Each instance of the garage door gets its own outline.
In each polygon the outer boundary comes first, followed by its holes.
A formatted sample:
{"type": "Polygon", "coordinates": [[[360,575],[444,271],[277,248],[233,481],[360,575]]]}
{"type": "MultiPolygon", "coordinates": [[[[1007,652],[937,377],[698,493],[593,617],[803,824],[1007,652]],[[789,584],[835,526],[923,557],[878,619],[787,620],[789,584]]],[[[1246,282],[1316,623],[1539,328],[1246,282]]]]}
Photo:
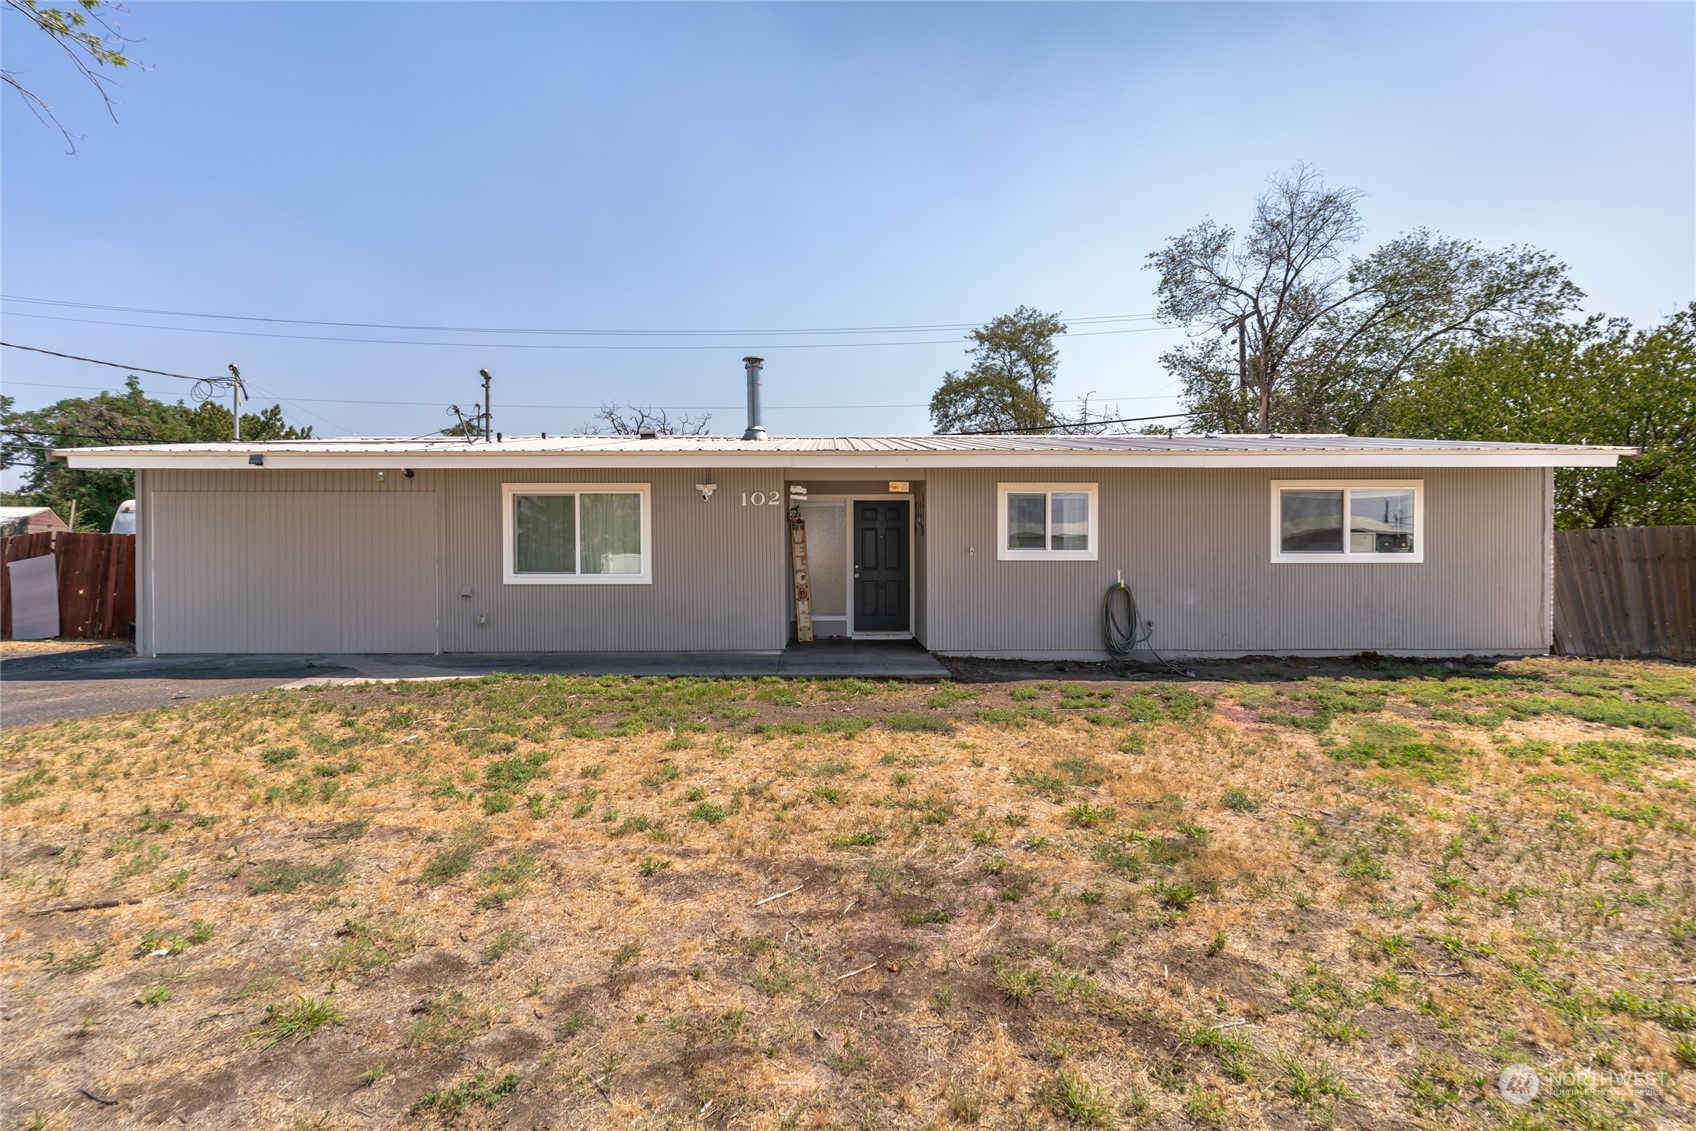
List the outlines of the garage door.
{"type": "Polygon", "coordinates": [[[161,492],[151,495],[149,590],[154,651],[169,653],[431,652],[437,651],[437,513],[435,493],[265,492],[161,492]]]}

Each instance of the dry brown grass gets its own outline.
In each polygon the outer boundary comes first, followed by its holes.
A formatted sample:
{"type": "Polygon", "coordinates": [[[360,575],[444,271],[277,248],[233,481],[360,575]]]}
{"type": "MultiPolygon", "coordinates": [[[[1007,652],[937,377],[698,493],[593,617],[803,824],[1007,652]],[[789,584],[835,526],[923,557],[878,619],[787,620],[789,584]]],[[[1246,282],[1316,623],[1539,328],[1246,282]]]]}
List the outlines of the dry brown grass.
{"type": "Polygon", "coordinates": [[[265,694],[4,734],[4,955],[6,1127],[40,1114],[49,1128],[181,1123],[203,1127],[533,1126],[894,1127],[1100,1125],[1628,1127],[1689,1122],[1696,1099],[1691,973],[1696,952],[1694,674],[1686,667],[1533,661],[1491,669],[1394,668],[1333,680],[1026,682],[941,688],[847,683],[505,679],[265,694]],[[1647,1086],[1574,1089],[1513,1109],[1492,1088],[1502,1065],[1524,1061],[1544,1071],[1647,1072],[1647,1086]],[[339,1015],[296,1040],[253,1035],[302,1000],[339,1015]]]}
{"type": "Polygon", "coordinates": [[[19,656],[73,653],[128,646],[120,641],[98,640],[2,640],[0,644],[0,656],[19,656]]]}

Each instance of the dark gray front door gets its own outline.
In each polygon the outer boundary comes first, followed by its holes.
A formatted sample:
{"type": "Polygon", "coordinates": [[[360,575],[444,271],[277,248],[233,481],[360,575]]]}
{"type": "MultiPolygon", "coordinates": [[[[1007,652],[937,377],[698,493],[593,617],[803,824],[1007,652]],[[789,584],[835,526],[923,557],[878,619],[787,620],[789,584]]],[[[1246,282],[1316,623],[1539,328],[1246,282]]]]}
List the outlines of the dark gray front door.
{"type": "Polygon", "coordinates": [[[909,603],[910,587],[909,500],[865,500],[854,502],[854,631],[859,632],[906,632],[911,630],[909,603]]]}

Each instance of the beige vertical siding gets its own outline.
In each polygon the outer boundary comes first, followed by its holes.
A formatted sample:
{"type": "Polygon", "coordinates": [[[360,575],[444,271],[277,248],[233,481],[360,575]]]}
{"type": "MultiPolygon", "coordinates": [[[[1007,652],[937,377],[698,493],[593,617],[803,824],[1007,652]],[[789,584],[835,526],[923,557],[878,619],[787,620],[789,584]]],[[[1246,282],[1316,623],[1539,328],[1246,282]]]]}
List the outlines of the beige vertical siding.
{"type": "Polygon", "coordinates": [[[711,474],[718,490],[704,503],[692,485],[708,474],[704,471],[465,471],[449,473],[444,490],[447,594],[443,618],[443,651],[627,651],[778,650],[788,641],[787,500],[766,506],[743,505],[743,494],[783,492],[782,471],[724,469],[711,474]],[[635,482],[652,484],[652,583],[644,585],[506,585],[502,584],[501,489],[502,482],[635,482]],[[476,625],[479,613],[489,618],[486,627],[476,625]],[[458,595],[469,586],[471,598],[458,595]]]}
{"type": "MultiPolygon", "coordinates": [[[[137,477],[143,519],[137,551],[141,647],[156,651],[276,651],[321,640],[334,620],[346,651],[774,650],[785,646],[789,617],[786,505],[743,506],[743,493],[785,491],[781,470],[501,470],[398,473],[254,470],[220,472],[148,471],[137,477]],[[502,583],[502,482],[627,482],[651,483],[653,583],[645,585],[508,586],[502,583]],[[290,533],[293,542],[254,544],[231,533],[242,522],[290,533]],[[430,598],[402,562],[425,560],[432,567],[430,598]],[[704,504],[692,485],[710,477],[719,487],[704,504]],[[220,620],[195,613],[208,607],[231,611],[220,620]]],[[[900,471],[915,491],[915,633],[930,649],[957,654],[1101,657],[1100,601],[1120,569],[1155,628],[1154,647],[1180,655],[1361,651],[1412,654],[1541,652],[1548,644],[1549,474],[1542,469],[1445,469],[1354,472],[1226,469],[900,471]],[[1270,564],[1271,479],[1423,479],[1426,511],[1424,563],[1270,564]],[[997,482],[1094,481],[1101,485],[1101,556],[1096,562],[999,562],[995,555],[997,482]]],[[[806,473],[820,495],[880,484],[885,479],[806,473]]]]}
{"type": "Polygon", "coordinates": [[[1336,470],[1136,469],[1043,472],[986,469],[933,471],[927,475],[929,648],[950,654],[1102,656],[1100,613],[1104,592],[1121,569],[1145,617],[1154,621],[1153,647],[1177,654],[1218,654],[1376,651],[1407,654],[1542,652],[1547,647],[1545,602],[1546,476],[1542,469],[1438,469],[1340,473],[1336,470]],[[1270,563],[1270,482],[1275,479],[1420,479],[1425,485],[1424,563],[1270,563]],[[1101,558],[1093,562],[1006,562],[996,560],[996,484],[1032,480],[1099,482],[1101,558]]]}
{"type": "Polygon", "coordinates": [[[152,649],[159,653],[272,651],[261,643],[251,647],[246,604],[248,559],[245,521],[230,517],[228,504],[208,506],[203,503],[217,497],[191,492],[162,492],[155,490],[137,505],[154,539],[149,566],[153,604],[152,649]]]}
{"type": "Polygon", "coordinates": [[[339,560],[339,584],[342,600],[340,629],[343,651],[407,652],[435,651],[438,647],[441,594],[439,570],[439,534],[438,495],[431,491],[383,496],[371,494],[341,495],[341,534],[345,549],[339,560]]]}
{"type": "Polygon", "coordinates": [[[155,539],[150,574],[159,616],[151,640],[157,652],[434,652],[438,614],[436,506],[432,493],[154,491],[148,505],[150,528],[155,539]]]}
{"type": "MultiPolygon", "coordinates": [[[[152,632],[153,620],[152,613],[151,573],[148,564],[153,547],[148,508],[138,506],[138,518],[136,532],[135,578],[136,590],[136,624],[135,645],[139,655],[153,655],[152,632]]],[[[135,496],[137,500],[145,500],[152,478],[159,473],[139,468],[135,473],[135,496]]]]}
{"type": "Polygon", "coordinates": [[[319,472],[256,469],[218,472],[150,471],[145,480],[156,522],[163,516],[170,537],[155,540],[145,582],[153,586],[156,651],[434,651],[442,651],[777,650],[786,642],[786,507],[742,505],[743,493],[783,491],[780,471],[420,471],[410,480],[394,469],[380,483],[371,471],[319,472]],[[645,585],[508,586],[502,583],[501,484],[505,482],[648,482],[652,485],[653,583],[645,585]],[[383,495],[416,495],[431,508],[427,549],[420,544],[412,515],[383,528],[383,495]],[[247,537],[232,537],[231,524],[247,512],[263,515],[259,527],[293,532],[292,542],[249,553],[247,537]],[[442,565],[427,608],[418,609],[416,582],[395,583],[397,565],[426,556],[442,565]],[[338,561],[334,547],[360,529],[373,532],[360,553],[338,561]],[[333,594],[342,644],[338,650],[324,647],[333,594]],[[719,487],[704,504],[693,485],[710,477],[719,487]],[[249,595],[254,611],[234,616],[249,595]],[[231,611],[214,619],[196,608],[231,611]]]}

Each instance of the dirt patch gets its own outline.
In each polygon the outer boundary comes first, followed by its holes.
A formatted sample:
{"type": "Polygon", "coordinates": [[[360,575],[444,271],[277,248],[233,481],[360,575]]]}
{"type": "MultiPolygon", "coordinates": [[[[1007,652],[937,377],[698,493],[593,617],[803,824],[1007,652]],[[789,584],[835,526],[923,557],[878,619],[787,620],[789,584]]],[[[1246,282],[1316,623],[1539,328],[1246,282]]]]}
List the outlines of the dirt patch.
{"type": "Polygon", "coordinates": [[[408,960],[395,967],[392,977],[396,983],[407,986],[426,987],[453,985],[468,971],[473,968],[473,963],[458,955],[442,951],[431,951],[408,960]]]}
{"type": "Polygon", "coordinates": [[[1175,977],[1179,977],[1209,994],[1222,996],[1245,1010],[1249,1017],[1263,1017],[1283,1005],[1284,994],[1274,969],[1251,959],[1228,953],[1213,954],[1186,950],[1167,952],[1160,956],[1160,964],[1175,977]]]}

